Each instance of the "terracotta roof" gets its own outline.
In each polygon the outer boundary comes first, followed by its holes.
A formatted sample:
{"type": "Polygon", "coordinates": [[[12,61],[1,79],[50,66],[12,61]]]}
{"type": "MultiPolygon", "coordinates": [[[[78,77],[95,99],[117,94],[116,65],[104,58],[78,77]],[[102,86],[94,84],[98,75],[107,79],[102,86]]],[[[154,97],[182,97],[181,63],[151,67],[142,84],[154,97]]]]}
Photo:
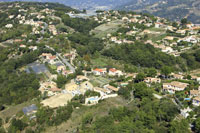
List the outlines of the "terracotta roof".
{"type": "Polygon", "coordinates": [[[102,72],[105,71],[105,67],[104,69],[95,68],[97,69],[94,69],[94,71],[102,72]]]}
{"type": "Polygon", "coordinates": [[[112,69],[109,69],[109,71],[114,72],[118,71],[114,68],[110,68],[112,69]]]}
{"type": "Polygon", "coordinates": [[[55,57],[57,56],[51,56],[48,58],[53,59],[57,58],[55,57]]]}

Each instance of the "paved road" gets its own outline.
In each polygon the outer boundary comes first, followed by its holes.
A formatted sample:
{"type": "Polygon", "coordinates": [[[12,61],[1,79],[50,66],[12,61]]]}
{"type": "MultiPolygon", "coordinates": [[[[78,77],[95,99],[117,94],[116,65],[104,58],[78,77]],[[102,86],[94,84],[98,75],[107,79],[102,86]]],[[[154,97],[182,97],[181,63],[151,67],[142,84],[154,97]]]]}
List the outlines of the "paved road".
{"type": "Polygon", "coordinates": [[[0,46],[3,47],[8,47],[6,46],[1,43],[0,42],[0,46]]]}
{"type": "Polygon", "coordinates": [[[75,72],[75,68],[69,63],[67,59],[63,58],[60,54],[56,53],[56,54],[61,60],[64,64],[68,66],[70,70],[74,73],[75,72]]]}
{"type": "MultiPolygon", "coordinates": [[[[70,70],[74,73],[75,72],[75,68],[69,63],[67,59],[64,58],[60,55],[61,54],[56,52],[56,54],[66,66],[68,66],[70,70]]],[[[52,47],[45,45],[45,46],[53,51],[55,51],[52,47]]]]}

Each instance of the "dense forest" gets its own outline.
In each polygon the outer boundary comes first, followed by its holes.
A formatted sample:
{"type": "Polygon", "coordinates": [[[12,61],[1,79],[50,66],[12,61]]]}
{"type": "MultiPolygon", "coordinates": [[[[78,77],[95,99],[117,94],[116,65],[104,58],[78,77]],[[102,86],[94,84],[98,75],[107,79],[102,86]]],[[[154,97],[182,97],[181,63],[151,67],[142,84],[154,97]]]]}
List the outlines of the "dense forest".
{"type": "Polygon", "coordinates": [[[193,52],[189,53],[186,52],[181,54],[181,57],[185,59],[188,67],[191,69],[198,69],[200,66],[200,50],[194,50],[193,52]]]}
{"type": "Polygon", "coordinates": [[[5,48],[1,48],[0,51],[1,54],[0,59],[0,78],[1,82],[0,87],[0,105],[5,104],[17,104],[22,103],[35,97],[39,95],[40,94],[38,90],[39,86],[39,81],[36,75],[32,73],[28,74],[20,71],[20,68],[28,64],[33,62],[38,59],[38,56],[43,52],[49,52],[49,50],[47,50],[41,47],[39,50],[31,52],[26,53],[22,56],[18,58],[6,60],[10,52],[12,52],[12,51],[5,48]]]}
{"type": "MultiPolygon", "coordinates": [[[[128,63],[130,63],[136,66],[147,67],[153,67],[159,69],[163,67],[163,66],[167,66],[174,67],[174,65],[179,63],[181,64],[179,60],[176,58],[172,56],[166,54],[153,47],[153,46],[148,44],[144,44],[140,42],[136,42],[135,44],[128,44],[120,45],[116,45],[108,49],[107,49],[102,53],[106,56],[112,57],[113,59],[122,60],[128,63]]],[[[182,69],[184,69],[183,67],[182,69]]]]}
{"type": "Polygon", "coordinates": [[[90,30],[91,30],[101,24],[97,22],[92,19],[80,18],[72,18],[67,14],[64,13],[66,12],[58,11],[57,13],[56,11],[56,16],[60,17],[65,25],[70,27],[74,29],[79,32],[86,33],[88,34],[90,30]]]}
{"type": "Polygon", "coordinates": [[[71,42],[75,44],[71,46],[75,48],[76,48],[78,53],[79,53],[80,57],[81,56],[88,54],[93,54],[97,51],[101,51],[104,47],[103,42],[101,39],[97,38],[94,37],[88,34],[78,33],[74,33],[76,34],[69,35],[69,37],[68,37],[71,42]]]}

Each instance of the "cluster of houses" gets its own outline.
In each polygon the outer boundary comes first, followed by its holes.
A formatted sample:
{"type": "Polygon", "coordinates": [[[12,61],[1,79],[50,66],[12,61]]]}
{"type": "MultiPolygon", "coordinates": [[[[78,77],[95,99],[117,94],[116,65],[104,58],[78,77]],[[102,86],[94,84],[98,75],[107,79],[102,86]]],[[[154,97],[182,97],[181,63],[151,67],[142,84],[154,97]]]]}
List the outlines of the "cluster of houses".
{"type": "Polygon", "coordinates": [[[56,70],[56,72],[66,76],[69,74],[72,74],[73,72],[69,70],[67,70],[67,68],[63,62],[59,59],[57,55],[53,55],[50,53],[42,53],[40,56],[40,58],[43,64],[44,63],[48,63],[52,69],[56,70]]]}
{"type": "Polygon", "coordinates": [[[137,33],[137,35],[136,40],[140,40],[143,39],[143,36],[148,35],[152,36],[153,35],[158,36],[166,34],[167,31],[170,31],[171,33],[178,34],[183,37],[178,37],[174,35],[162,37],[159,39],[153,42],[150,40],[146,40],[145,44],[150,44],[157,48],[161,49],[161,51],[171,55],[178,56],[183,52],[189,49],[194,45],[198,45],[200,43],[199,34],[200,26],[198,25],[192,24],[188,24],[184,27],[183,28],[180,22],[176,27],[174,27],[171,22],[171,24],[165,19],[159,17],[155,17],[156,19],[157,20],[153,20],[152,18],[138,14],[126,14],[124,15],[117,11],[104,11],[106,12],[101,12],[96,16],[93,18],[100,23],[103,22],[108,22],[118,20],[124,23],[121,25],[125,28],[129,29],[125,34],[120,32],[114,35],[108,34],[107,35],[107,40],[116,44],[132,44],[136,41],[131,39],[130,40],[130,36],[136,36],[137,33]],[[135,24],[144,25],[142,26],[147,28],[143,29],[135,26],[130,27],[129,23],[130,24],[135,24]],[[182,41],[183,42],[188,45],[181,46],[182,41]]]}
{"type": "Polygon", "coordinates": [[[55,25],[49,25],[48,30],[49,28],[49,30],[53,35],[57,35],[58,33],[56,28],[55,25]]]}
{"type": "Polygon", "coordinates": [[[90,79],[87,77],[82,75],[78,75],[75,79],[71,80],[71,82],[66,84],[64,88],[65,89],[62,89],[58,88],[55,82],[51,81],[41,82],[40,85],[41,86],[39,90],[40,90],[43,95],[46,91],[46,93],[49,98],[46,99],[41,102],[44,106],[47,106],[52,107],[52,108],[66,105],[68,103],[65,101],[70,101],[74,96],[79,95],[84,95],[87,90],[95,91],[96,92],[100,93],[100,96],[86,98],[85,101],[85,105],[93,105],[97,103],[98,103],[99,100],[105,99],[111,97],[116,97],[118,92],[119,88],[117,88],[108,84],[103,86],[104,87],[95,87],[90,83],[90,79]],[[64,96],[68,96],[66,97],[63,99],[64,96]]]}
{"type": "MultiPolygon", "coordinates": [[[[176,37],[172,35],[163,37],[162,39],[155,41],[149,40],[145,40],[145,44],[149,44],[155,47],[160,49],[161,51],[175,56],[179,56],[181,52],[185,51],[191,46],[195,44],[199,44],[200,40],[198,31],[200,30],[200,27],[194,24],[187,24],[186,28],[181,26],[179,22],[177,27],[175,27],[166,20],[158,17],[154,21],[149,17],[137,14],[129,14],[123,15],[116,11],[105,11],[92,18],[99,23],[106,22],[110,22],[116,20],[118,20],[123,23],[122,26],[129,29],[126,33],[119,33],[116,35],[107,34],[107,40],[116,44],[133,44],[135,40],[142,39],[146,35],[153,35],[157,36],[161,34],[165,34],[167,31],[184,36],[184,37],[176,37]],[[191,45],[185,46],[180,46],[181,50],[174,49],[174,47],[179,47],[181,42],[186,42],[191,45]],[[136,26],[128,26],[131,24],[137,24],[142,25],[148,29],[143,29],[136,26]],[[136,39],[129,39],[130,36],[136,39]]],[[[46,94],[48,98],[43,100],[42,103],[44,106],[48,106],[53,108],[66,105],[74,96],[83,94],[84,95],[87,90],[91,90],[99,93],[100,96],[89,97],[85,99],[85,105],[92,105],[96,104],[101,100],[111,97],[116,97],[120,87],[128,85],[128,82],[122,82],[118,84],[118,88],[109,84],[105,84],[102,86],[93,86],[90,82],[90,80],[87,76],[79,75],[69,83],[66,84],[62,89],[57,87],[57,84],[53,81],[57,79],[57,75],[54,75],[52,79],[45,81],[40,82],[40,90],[42,94],[46,94]]],[[[54,10],[47,9],[41,10],[39,13],[35,12],[33,8],[29,16],[26,16],[27,10],[21,9],[19,5],[14,5],[19,7],[19,13],[17,16],[11,15],[7,18],[11,19],[16,18],[19,22],[19,24],[32,25],[32,34],[39,34],[43,32],[48,29],[52,35],[57,35],[58,33],[56,26],[50,23],[49,25],[42,21],[46,16],[43,15],[43,13],[47,14],[49,17],[53,17],[54,10]],[[37,20],[33,19],[34,16],[37,20]]],[[[163,83],[159,77],[145,77],[144,82],[149,86],[155,83],[162,84],[162,91],[170,94],[174,94],[177,92],[184,91],[190,84],[177,81],[173,81],[168,83],[163,83]]],[[[46,63],[54,70],[58,73],[66,76],[73,73],[72,71],[68,69],[61,59],[57,55],[53,55],[50,53],[43,53],[40,57],[40,61],[45,64],[46,63]]],[[[137,73],[128,74],[121,71],[115,68],[96,68],[91,70],[90,74],[91,73],[96,76],[101,76],[118,77],[122,76],[136,78],[137,73]]],[[[200,106],[200,86],[197,90],[190,90],[189,95],[192,100],[192,104],[195,106],[200,106]]],[[[23,109],[23,111],[26,115],[30,116],[30,120],[36,116],[34,114],[37,109],[38,108],[34,105],[31,106],[23,109]]],[[[73,62],[77,56],[76,50],[72,50],[68,53],[66,53],[62,56],[66,59],[68,59],[73,66],[73,62]]],[[[174,79],[182,80],[185,77],[181,74],[172,74],[174,79]]],[[[6,24],[4,27],[8,29],[13,28],[13,24],[6,24]]],[[[29,46],[28,48],[32,50],[37,50],[37,46],[29,46]]],[[[193,76],[191,78],[200,82],[200,78],[193,76]]],[[[21,39],[17,39],[13,42],[20,43],[23,41],[21,39]]],[[[27,48],[26,45],[21,44],[18,46],[21,48],[27,48]]],[[[22,35],[22,37],[26,38],[26,35],[22,35]]],[[[183,114],[183,115],[187,116],[187,113],[183,114]]]]}
{"type": "Polygon", "coordinates": [[[117,77],[122,76],[125,74],[120,70],[118,70],[114,68],[110,68],[107,72],[107,68],[95,68],[97,69],[93,69],[92,72],[94,75],[101,75],[102,76],[108,74],[110,76],[119,76],[117,77]]]}
{"type": "MultiPolygon", "coordinates": [[[[34,12],[37,10],[33,7],[30,7],[29,10],[25,10],[19,6],[21,4],[16,4],[11,7],[13,7],[14,6],[20,8],[18,9],[19,13],[16,15],[12,15],[12,14],[7,17],[10,19],[15,19],[20,23],[18,24],[31,25],[32,27],[32,34],[39,34],[43,33],[44,35],[44,30],[48,28],[48,29],[52,35],[56,35],[58,34],[55,25],[48,25],[47,23],[43,21],[47,16],[50,17],[52,17],[54,20],[54,16],[55,10],[54,10],[47,8],[44,9],[39,12],[34,12]]],[[[4,26],[7,28],[13,28],[13,24],[8,24],[4,26]]],[[[53,23],[51,22],[49,22],[49,24],[53,23]]]]}
{"type": "Polygon", "coordinates": [[[182,91],[186,89],[186,87],[190,84],[175,81],[174,81],[170,83],[163,83],[163,91],[167,92],[171,94],[175,94],[176,91],[182,91]]]}
{"type": "Polygon", "coordinates": [[[198,90],[190,90],[190,98],[194,99],[192,100],[192,104],[195,106],[200,106],[200,88],[199,86],[198,90]]]}
{"type": "MultiPolygon", "coordinates": [[[[151,86],[151,84],[158,83],[158,84],[162,83],[162,89],[163,87],[162,91],[169,94],[175,94],[176,92],[183,91],[188,87],[189,87],[189,84],[184,82],[176,81],[177,80],[184,80],[184,75],[182,74],[178,74],[172,73],[170,79],[176,79],[175,81],[167,82],[168,83],[163,83],[159,77],[146,77],[144,80],[145,83],[149,86],[151,86]]],[[[112,68],[108,70],[105,68],[95,68],[97,69],[93,69],[92,72],[95,75],[102,76],[106,75],[113,76],[121,76],[123,75],[127,77],[131,77],[135,78],[137,74],[128,74],[124,73],[121,71],[114,68],[112,68]]],[[[115,92],[117,92],[118,91],[120,87],[117,88],[109,85],[106,85],[102,88],[98,88],[100,87],[95,88],[94,90],[100,93],[101,95],[102,96],[106,94],[106,95],[110,93],[110,91],[115,92]]],[[[190,90],[190,98],[192,98],[192,104],[195,106],[199,106],[200,104],[200,86],[198,90],[190,90]]],[[[90,101],[90,103],[94,103],[92,102],[93,100],[95,104],[100,98],[98,97],[95,97],[87,99],[87,102],[90,101]],[[92,101],[89,100],[93,99],[92,100],[92,101]]],[[[191,80],[194,80],[198,82],[200,81],[200,78],[196,76],[192,76],[191,80]]],[[[120,85],[118,86],[123,86],[123,83],[120,85]]],[[[126,86],[129,83],[125,83],[126,86]]]]}
{"type": "MultiPolygon", "coordinates": [[[[187,83],[182,82],[178,81],[171,81],[173,82],[163,83],[162,84],[162,91],[169,94],[175,94],[176,92],[183,91],[188,87],[189,87],[189,84],[187,83]]],[[[110,75],[115,76],[125,75],[127,78],[128,74],[130,77],[130,74],[123,73],[120,71],[115,70],[117,69],[109,69],[109,72],[107,72],[107,69],[103,68],[100,69],[98,68],[91,71],[95,74],[93,75],[100,75],[102,76],[106,74],[110,75]]],[[[195,106],[200,106],[200,88],[199,86],[198,90],[190,90],[189,94],[190,98],[190,101],[192,98],[192,104],[195,106]]],[[[157,77],[146,77],[144,80],[144,81],[147,85],[151,86],[151,84],[156,83],[161,83],[161,79],[157,77]]],[[[171,79],[182,80],[184,80],[184,78],[183,74],[178,74],[172,73],[171,75],[171,79]]],[[[108,90],[112,90],[113,92],[117,92],[119,88],[113,88],[113,87],[109,85],[105,85],[107,86],[103,86],[108,90]]],[[[200,81],[200,78],[196,76],[191,76],[191,80],[194,80],[198,82],[200,81]]],[[[106,91],[101,88],[98,88],[98,90],[101,90],[101,94],[108,94],[109,92],[110,91],[106,91]]],[[[137,74],[133,74],[132,77],[135,78],[137,74]]],[[[91,98],[94,99],[96,98],[91,98]]]]}
{"type": "MultiPolygon", "coordinates": [[[[38,47],[36,46],[29,46],[28,48],[29,50],[33,50],[34,51],[38,49],[38,47]]],[[[21,44],[20,43],[19,48],[27,48],[27,46],[23,44],[21,44]]]]}

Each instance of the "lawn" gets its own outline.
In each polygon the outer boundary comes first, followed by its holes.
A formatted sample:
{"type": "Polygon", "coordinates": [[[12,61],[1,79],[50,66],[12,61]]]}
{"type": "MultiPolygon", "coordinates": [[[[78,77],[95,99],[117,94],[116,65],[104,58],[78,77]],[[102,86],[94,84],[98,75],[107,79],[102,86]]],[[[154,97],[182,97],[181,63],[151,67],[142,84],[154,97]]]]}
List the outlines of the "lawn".
{"type": "Polygon", "coordinates": [[[159,35],[151,35],[153,36],[150,35],[152,41],[155,42],[159,40],[161,40],[167,36],[166,34],[163,34],[159,35]]]}
{"type": "Polygon", "coordinates": [[[106,37],[107,35],[107,34],[116,32],[119,28],[119,25],[123,24],[123,22],[118,20],[117,21],[113,21],[105,24],[103,24],[97,27],[93,30],[90,32],[93,34],[95,34],[95,37],[102,38],[102,37],[106,37]]]}
{"type": "Polygon", "coordinates": [[[124,64],[123,66],[124,62],[115,60],[109,57],[101,56],[100,57],[91,59],[92,66],[95,68],[96,67],[102,68],[105,67],[109,67],[107,66],[112,67],[119,69],[122,69],[120,70],[124,69],[124,64]]]}
{"type": "Polygon", "coordinates": [[[160,32],[164,32],[167,31],[163,28],[156,28],[155,27],[148,29],[151,31],[160,32]]]}
{"type": "Polygon", "coordinates": [[[57,67],[54,65],[50,65],[50,68],[54,70],[56,70],[57,67]]]}
{"type": "Polygon", "coordinates": [[[109,64],[105,63],[108,62],[103,58],[95,58],[97,59],[92,59],[92,62],[93,66],[98,67],[105,67],[109,64]]]}
{"type": "Polygon", "coordinates": [[[108,79],[103,77],[93,76],[91,76],[89,77],[91,82],[93,85],[94,86],[102,86],[109,83],[111,80],[108,79]]]}

